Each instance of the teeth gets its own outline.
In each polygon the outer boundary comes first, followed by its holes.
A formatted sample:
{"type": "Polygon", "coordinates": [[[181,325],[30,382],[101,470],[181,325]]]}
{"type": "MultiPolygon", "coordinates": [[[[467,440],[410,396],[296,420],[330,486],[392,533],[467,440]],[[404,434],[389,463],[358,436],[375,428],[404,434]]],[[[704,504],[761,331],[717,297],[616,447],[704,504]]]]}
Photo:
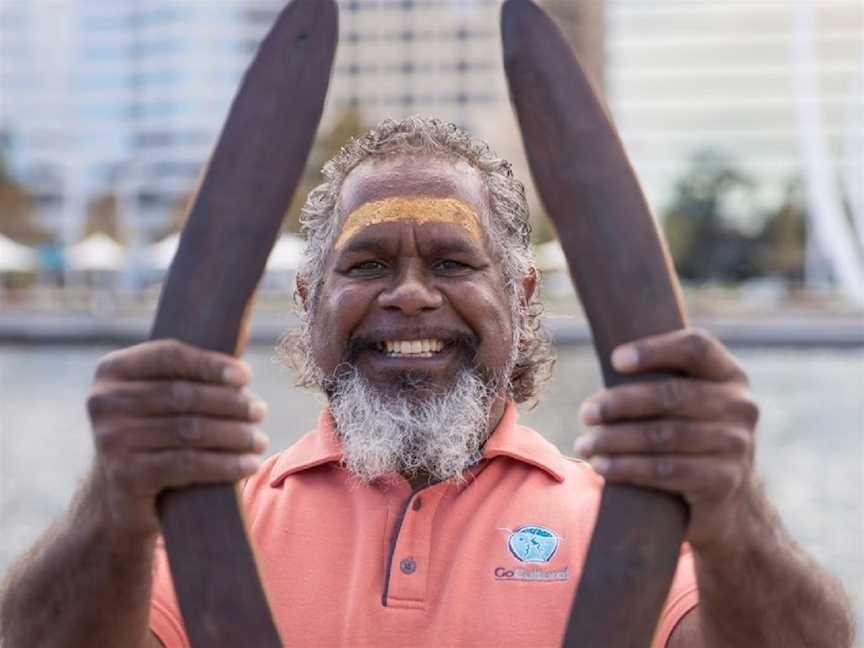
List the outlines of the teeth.
{"type": "Polygon", "coordinates": [[[408,356],[428,358],[441,351],[444,347],[444,341],[437,339],[427,339],[417,340],[388,340],[379,344],[379,349],[392,356],[408,356]]]}

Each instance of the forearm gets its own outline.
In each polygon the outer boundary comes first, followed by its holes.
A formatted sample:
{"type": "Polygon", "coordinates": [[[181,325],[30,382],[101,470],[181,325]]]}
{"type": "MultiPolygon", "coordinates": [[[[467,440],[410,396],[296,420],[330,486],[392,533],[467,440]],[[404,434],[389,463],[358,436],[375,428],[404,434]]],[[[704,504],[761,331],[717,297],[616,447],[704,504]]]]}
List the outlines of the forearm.
{"type": "Polygon", "coordinates": [[[706,648],[757,646],[761,648],[841,648],[851,646],[853,633],[848,600],[840,583],[826,572],[790,538],[760,488],[756,486],[747,517],[729,541],[705,551],[695,551],[700,597],[699,610],[702,634],[706,648]]]}
{"type": "Polygon", "coordinates": [[[103,505],[94,480],[88,479],[64,520],[47,534],[12,570],[5,585],[0,606],[0,643],[6,648],[30,646],[50,647],[103,646],[146,646],[150,640],[148,626],[152,562],[155,539],[152,535],[129,532],[117,527],[103,505]]]}

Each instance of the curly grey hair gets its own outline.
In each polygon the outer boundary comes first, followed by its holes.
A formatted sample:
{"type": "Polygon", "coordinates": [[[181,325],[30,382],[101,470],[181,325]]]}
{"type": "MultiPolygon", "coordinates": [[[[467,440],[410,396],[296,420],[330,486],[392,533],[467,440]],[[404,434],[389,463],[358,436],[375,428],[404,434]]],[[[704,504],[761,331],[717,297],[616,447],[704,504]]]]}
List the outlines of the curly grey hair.
{"type": "Polygon", "coordinates": [[[513,366],[509,383],[509,396],[518,403],[536,398],[541,384],[550,374],[555,359],[549,339],[541,324],[542,308],[536,289],[530,301],[524,299],[521,282],[535,267],[530,243],[531,229],[524,186],[514,178],[510,163],[496,155],[488,145],[453,124],[434,119],[414,116],[398,121],[386,119],[362,137],[350,141],[322,169],[324,181],[309,193],[300,217],[301,230],[307,241],[304,259],[298,272],[306,284],[305,308],[300,309],[301,329],[288,334],[280,343],[279,352],[298,372],[298,385],[319,389],[323,377],[310,351],[311,325],[314,319],[318,293],[323,282],[329,257],[342,220],[340,197],[343,184],[349,173],[364,160],[407,156],[428,155],[439,158],[463,160],[477,170],[485,185],[488,214],[484,214],[487,240],[493,255],[501,265],[513,314],[514,332],[513,366]]]}

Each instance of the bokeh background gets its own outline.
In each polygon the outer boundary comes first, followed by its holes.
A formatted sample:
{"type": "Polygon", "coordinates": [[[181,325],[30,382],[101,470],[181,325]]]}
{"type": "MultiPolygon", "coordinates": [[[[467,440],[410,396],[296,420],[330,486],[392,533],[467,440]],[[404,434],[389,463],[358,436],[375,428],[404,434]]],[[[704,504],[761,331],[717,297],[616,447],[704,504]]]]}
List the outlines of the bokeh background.
{"type": "MultiPolygon", "coordinates": [[[[673,253],[692,321],[713,331],[729,344],[750,373],[763,412],[757,461],[769,491],[794,536],[848,587],[864,620],[864,571],[864,5],[855,0],[547,0],[540,3],[553,14],[603,94],[673,253]]],[[[83,401],[100,355],[145,338],[193,191],[243,72],[283,2],[273,0],[0,0],[0,575],[63,512],[92,455],[83,401]]],[[[318,182],[320,166],[348,139],[386,117],[431,114],[466,127],[509,159],[529,187],[538,262],[544,274],[543,294],[561,360],[544,400],[522,416],[568,452],[577,433],[574,414],[581,399],[600,387],[589,334],[555,237],[532,188],[502,71],[498,24],[501,0],[340,0],[340,41],[328,98],[315,145],[256,301],[248,358],[256,372],[256,389],[272,403],[266,429],[278,450],[311,426],[321,402],[292,387],[292,376],[273,359],[274,341],[293,323],[291,289],[303,244],[297,235],[297,214],[306,191],[318,182]]]]}

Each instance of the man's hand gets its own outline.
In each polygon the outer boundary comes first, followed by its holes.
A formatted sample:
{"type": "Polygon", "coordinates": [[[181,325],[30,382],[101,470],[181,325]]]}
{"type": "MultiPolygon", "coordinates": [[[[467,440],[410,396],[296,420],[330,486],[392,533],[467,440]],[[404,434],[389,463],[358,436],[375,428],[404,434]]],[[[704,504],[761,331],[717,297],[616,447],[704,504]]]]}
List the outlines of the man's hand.
{"type": "Polygon", "coordinates": [[[582,417],[593,429],[578,440],[576,446],[606,479],[669,491],[683,495],[691,511],[687,537],[693,548],[700,594],[699,614],[688,613],[668,645],[706,648],[738,646],[831,648],[851,645],[852,630],[847,599],[838,581],[824,572],[786,533],[753,476],[754,433],[759,411],[751,397],[746,376],[727,350],[713,337],[698,330],[683,330],[638,340],[615,349],[612,356],[613,368],[622,373],[660,372],[677,375],[665,380],[616,386],[591,397],[583,404],[582,417]]]}
{"type": "Polygon", "coordinates": [[[616,386],[592,396],[582,406],[582,420],[595,428],[577,440],[576,450],[590,459],[594,468],[610,482],[622,482],[679,493],[689,504],[691,515],[687,538],[695,550],[721,545],[733,537],[747,516],[742,514],[753,488],[753,439],[759,411],[750,394],[746,375],[719,341],[705,332],[689,329],[646,338],[618,347],[612,355],[613,367],[621,373],[661,372],[678,375],[665,380],[616,386]]]}
{"type": "Polygon", "coordinates": [[[155,502],[161,490],[194,484],[236,481],[254,473],[259,465],[259,455],[266,448],[267,439],[257,428],[265,413],[265,405],[244,389],[251,377],[249,368],[239,360],[223,354],[199,349],[173,340],[160,340],[145,343],[107,355],[99,365],[87,403],[96,451],[91,493],[101,494],[113,524],[124,530],[153,536],[159,531],[155,502]]]}

